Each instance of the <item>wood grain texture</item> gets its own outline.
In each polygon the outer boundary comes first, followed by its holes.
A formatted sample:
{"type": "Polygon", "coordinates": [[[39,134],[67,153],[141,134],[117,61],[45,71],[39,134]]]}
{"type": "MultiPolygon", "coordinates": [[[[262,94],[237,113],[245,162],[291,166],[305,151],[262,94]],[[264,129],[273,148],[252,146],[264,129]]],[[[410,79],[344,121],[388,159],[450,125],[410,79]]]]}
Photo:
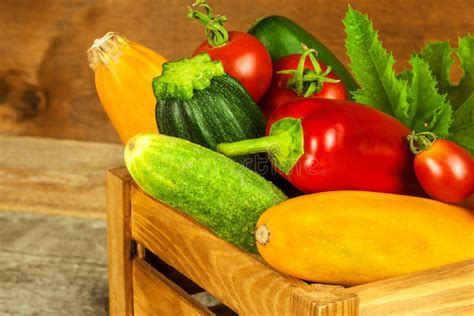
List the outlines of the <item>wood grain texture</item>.
{"type": "MultiPolygon", "coordinates": [[[[112,30],[124,33],[129,39],[140,42],[172,59],[190,55],[198,44],[204,39],[203,30],[197,22],[187,21],[185,7],[194,1],[137,0],[132,2],[120,0],[77,1],[59,0],[5,0],[0,2],[0,87],[0,133],[54,137],[101,141],[119,141],[98,101],[95,90],[92,73],[87,64],[85,52],[93,40],[112,30]]],[[[458,36],[474,30],[472,1],[466,0],[397,0],[393,1],[355,0],[301,0],[290,4],[285,0],[218,0],[210,1],[216,12],[228,15],[228,28],[246,31],[257,17],[273,14],[285,15],[296,21],[320,39],[345,62],[344,33],[341,22],[349,2],[354,8],[367,12],[373,20],[386,47],[393,52],[398,62],[397,69],[404,68],[411,53],[422,48],[430,40],[450,40],[455,44],[458,36]]]]}
{"type": "Polygon", "coordinates": [[[119,166],[123,164],[123,150],[122,145],[27,137],[0,136],[0,210],[15,211],[30,211],[48,213],[65,214],[86,217],[105,218],[105,182],[106,170],[112,166],[119,166]]]}
{"type": "Polygon", "coordinates": [[[474,260],[463,262],[408,275],[358,286],[347,288],[348,293],[355,293],[360,299],[360,315],[412,315],[416,314],[443,315],[474,315],[474,260]]]}
{"type": "Polygon", "coordinates": [[[113,169],[108,172],[107,179],[107,228],[109,271],[109,311],[111,316],[126,316],[133,315],[133,297],[132,268],[132,261],[134,254],[134,246],[131,239],[131,197],[130,192],[131,178],[124,168],[119,169],[113,169]]]}
{"type": "Polygon", "coordinates": [[[0,315],[81,315],[106,316],[108,300],[107,286],[106,225],[105,221],[100,219],[88,219],[38,214],[11,212],[0,212],[0,315]]]}
{"type": "Polygon", "coordinates": [[[165,276],[154,269],[142,259],[137,258],[133,260],[133,288],[134,310],[134,316],[165,315],[187,315],[191,316],[206,315],[214,315],[211,311],[195,300],[187,293],[165,277],[165,276]]]}
{"type": "Polygon", "coordinates": [[[160,257],[163,261],[172,266],[226,305],[241,315],[323,315],[328,309],[337,310],[343,315],[354,313],[357,309],[357,301],[354,295],[348,293],[332,291],[315,290],[308,284],[298,280],[286,277],[267,266],[258,256],[251,255],[229,244],[206,229],[187,216],[155,201],[132,185],[132,238],[160,257]],[[345,300],[349,300],[349,305],[341,302],[345,300]],[[297,303],[298,307],[291,306],[297,303]]]}

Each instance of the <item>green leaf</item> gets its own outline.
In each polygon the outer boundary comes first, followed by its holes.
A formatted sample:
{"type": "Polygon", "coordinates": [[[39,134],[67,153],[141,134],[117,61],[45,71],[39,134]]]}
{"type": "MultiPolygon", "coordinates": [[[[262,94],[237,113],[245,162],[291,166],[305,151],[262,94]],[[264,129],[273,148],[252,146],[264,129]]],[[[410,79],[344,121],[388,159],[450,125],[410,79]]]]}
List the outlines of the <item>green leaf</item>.
{"type": "Polygon", "coordinates": [[[451,86],[451,82],[450,75],[451,67],[454,63],[453,50],[448,42],[435,42],[433,43],[429,43],[422,51],[419,56],[428,63],[430,68],[433,75],[436,79],[438,84],[438,88],[442,94],[447,93],[451,86]]]}
{"type": "Polygon", "coordinates": [[[407,90],[407,82],[397,79],[393,66],[395,62],[393,56],[384,49],[376,31],[374,31],[372,24],[367,16],[349,7],[343,22],[347,36],[346,41],[346,48],[351,62],[350,66],[359,83],[361,84],[361,89],[353,93],[353,95],[356,101],[373,107],[395,117],[404,122],[409,118],[409,108],[407,90]]]}
{"type": "Polygon", "coordinates": [[[453,109],[457,109],[460,105],[464,103],[471,94],[474,89],[474,38],[470,35],[459,39],[459,46],[455,51],[461,62],[461,67],[464,74],[458,86],[453,86],[450,77],[451,68],[454,62],[453,49],[448,42],[437,42],[428,44],[420,54],[420,57],[429,63],[432,72],[438,82],[438,87],[441,93],[447,93],[453,109]]]}
{"type": "Polygon", "coordinates": [[[451,134],[450,139],[469,150],[474,156],[474,93],[471,93],[470,97],[460,106],[454,114],[453,117],[454,120],[450,129],[451,134]]]}
{"type": "Polygon", "coordinates": [[[400,80],[402,80],[408,83],[408,85],[410,85],[413,77],[413,74],[411,70],[406,69],[397,75],[397,78],[400,80]]]}
{"type": "Polygon", "coordinates": [[[467,36],[463,38],[459,38],[459,46],[456,52],[461,62],[461,67],[464,73],[458,86],[453,87],[448,93],[449,96],[454,109],[456,109],[461,105],[469,98],[472,93],[474,89],[474,39],[471,35],[467,35],[467,36]]]}
{"type": "Polygon", "coordinates": [[[410,117],[406,125],[417,132],[429,131],[434,133],[438,136],[444,138],[449,135],[449,128],[451,124],[452,109],[449,103],[446,99],[446,95],[439,95],[437,87],[437,83],[431,73],[429,64],[420,57],[415,55],[409,60],[412,67],[412,78],[409,91],[411,108],[410,117]]]}

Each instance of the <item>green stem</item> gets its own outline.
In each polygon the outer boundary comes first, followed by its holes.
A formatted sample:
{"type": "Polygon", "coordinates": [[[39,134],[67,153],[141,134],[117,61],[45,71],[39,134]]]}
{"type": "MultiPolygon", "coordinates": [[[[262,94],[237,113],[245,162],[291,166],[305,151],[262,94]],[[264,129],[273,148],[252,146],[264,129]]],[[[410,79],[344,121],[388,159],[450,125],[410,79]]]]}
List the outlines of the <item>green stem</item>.
{"type": "Polygon", "coordinates": [[[417,133],[413,130],[412,134],[407,137],[409,144],[411,152],[416,155],[426,150],[428,150],[437,139],[437,137],[434,133],[430,132],[423,132],[417,133]]]}
{"type": "Polygon", "coordinates": [[[188,7],[188,18],[197,20],[203,24],[205,28],[205,32],[208,40],[209,45],[213,47],[219,47],[224,45],[228,42],[229,38],[228,32],[225,28],[224,25],[227,20],[226,16],[214,15],[212,9],[205,0],[198,0],[190,7],[188,7]],[[197,6],[202,6],[206,11],[206,13],[203,13],[194,9],[197,6]]]}
{"type": "Polygon", "coordinates": [[[282,134],[277,135],[271,135],[259,138],[253,139],[244,140],[231,143],[222,143],[217,145],[217,151],[229,157],[233,157],[265,152],[271,154],[275,148],[280,148],[284,147],[288,145],[288,135],[282,134]]]}
{"type": "Polygon", "coordinates": [[[287,82],[287,87],[295,92],[299,96],[309,97],[310,96],[321,91],[324,82],[335,83],[341,82],[339,80],[328,78],[327,75],[331,72],[331,68],[329,65],[324,73],[316,59],[317,51],[313,49],[309,49],[305,44],[301,44],[305,51],[301,56],[296,70],[291,69],[289,70],[284,70],[277,72],[280,74],[290,74],[294,76],[287,82]],[[305,63],[308,56],[314,69],[312,70],[305,68],[305,63]]]}
{"type": "Polygon", "coordinates": [[[303,131],[300,119],[290,118],[284,118],[274,123],[271,128],[269,135],[261,138],[246,140],[230,143],[222,143],[217,145],[217,151],[227,156],[232,157],[264,152],[268,153],[274,165],[287,174],[288,174],[304,153],[304,148],[303,131]]]}

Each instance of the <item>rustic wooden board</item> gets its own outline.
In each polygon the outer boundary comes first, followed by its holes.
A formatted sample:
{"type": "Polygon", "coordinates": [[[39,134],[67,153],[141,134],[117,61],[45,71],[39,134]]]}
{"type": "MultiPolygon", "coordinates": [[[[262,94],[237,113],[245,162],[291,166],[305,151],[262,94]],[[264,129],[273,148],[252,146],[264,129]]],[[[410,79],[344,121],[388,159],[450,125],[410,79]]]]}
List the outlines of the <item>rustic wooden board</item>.
{"type": "Polygon", "coordinates": [[[78,216],[105,218],[105,184],[106,170],[112,166],[120,166],[123,162],[123,149],[121,145],[113,144],[85,142],[26,137],[0,136],[0,210],[15,211],[31,211],[47,213],[70,214],[78,216]]]}
{"type": "MultiPolygon", "coordinates": [[[[169,58],[188,56],[203,39],[203,29],[195,22],[187,21],[186,8],[193,0],[184,1],[144,0],[129,1],[115,0],[78,0],[74,1],[62,0],[3,0],[0,4],[0,133],[30,135],[87,140],[119,141],[98,101],[94,86],[92,73],[88,66],[85,53],[93,40],[112,30],[121,32],[131,39],[142,43],[160,52],[169,58]]],[[[350,0],[352,6],[368,13],[380,31],[380,36],[387,48],[392,51],[399,62],[398,69],[406,68],[408,58],[413,51],[421,49],[428,40],[450,40],[456,42],[458,36],[474,30],[472,1],[466,0],[394,0],[350,0]]],[[[285,15],[296,21],[318,37],[345,62],[344,35],[341,21],[347,8],[348,0],[301,0],[290,3],[286,0],[228,0],[222,1],[210,0],[216,12],[228,15],[228,28],[246,31],[256,18],[271,14],[285,15]]]]}
{"type": "Polygon", "coordinates": [[[109,277],[110,315],[115,316],[128,316],[133,314],[132,269],[132,264],[134,245],[131,239],[131,212],[130,193],[131,177],[125,169],[113,169],[107,175],[107,222],[109,270],[109,277]]]}
{"type": "Polygon", "coordinates": [[[360,299],[360,315],[410,315],[419,314],[442,315],[474,315],[474,260],[470,260],[413,274],[353,287],[346,289],[350,293],[356,293],[360,299]]]}
{"type": "Polygon", "coordinates": [[[108,294],[107,289],[106,226],[105,220],[95,219],[89,219],[14,212],[0,212],[0,315],[107,315],[108,294]]]}
{"type": "Polygon", "coordinates": [[[142,259],[136,258],[133,262],[133,282],[134,316],[165,315],[170,315],[209,316],[214,315],[209,310],[194,299],[187,293],[169,280],[163,275],[154,269],[142,259]],[[160,298],[160,303],[157,303],[157,298],[160,298]]]}
{"type": "Polygon", "coordinates": [[[284,276],[269,267],[257,256],[250,255],[219,238],[187,216],[155,201],[132,185],[131,198],[132,203],[131,218],[132,239],[145,246],[167,263],[171,265],[233,310],[243,315],[324,315],[331,311],[337,311],[339,315],[355,313],[357,309],[357,298],[353,295],[339,290],[324,291],[320,288],[316,289],[301,281],[284,276]]]}

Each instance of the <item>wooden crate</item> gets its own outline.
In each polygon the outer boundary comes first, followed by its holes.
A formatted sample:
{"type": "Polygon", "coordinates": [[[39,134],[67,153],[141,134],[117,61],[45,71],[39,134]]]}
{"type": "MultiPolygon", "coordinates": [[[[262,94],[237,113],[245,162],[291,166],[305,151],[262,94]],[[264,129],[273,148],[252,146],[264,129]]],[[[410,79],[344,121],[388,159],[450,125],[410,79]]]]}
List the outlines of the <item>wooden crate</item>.
{"type": "Polygon", "coordinates": [[[432,314],[474,314],[474,260],[467,261],[421,272],[348,288],[333,285],[311,284],[286,276],[272,269],[259,257],[243,251],[221,239],[186,215],[156,201],[138,188],[124,168],[109,171],[107,183],[110,307],[110,315],[233,315],[237,314],[246,315],[375,315],[428,313],[432,314]],[[207,291],[223,304],[209,308],[198,302],[192,294],[207,291]]]}

